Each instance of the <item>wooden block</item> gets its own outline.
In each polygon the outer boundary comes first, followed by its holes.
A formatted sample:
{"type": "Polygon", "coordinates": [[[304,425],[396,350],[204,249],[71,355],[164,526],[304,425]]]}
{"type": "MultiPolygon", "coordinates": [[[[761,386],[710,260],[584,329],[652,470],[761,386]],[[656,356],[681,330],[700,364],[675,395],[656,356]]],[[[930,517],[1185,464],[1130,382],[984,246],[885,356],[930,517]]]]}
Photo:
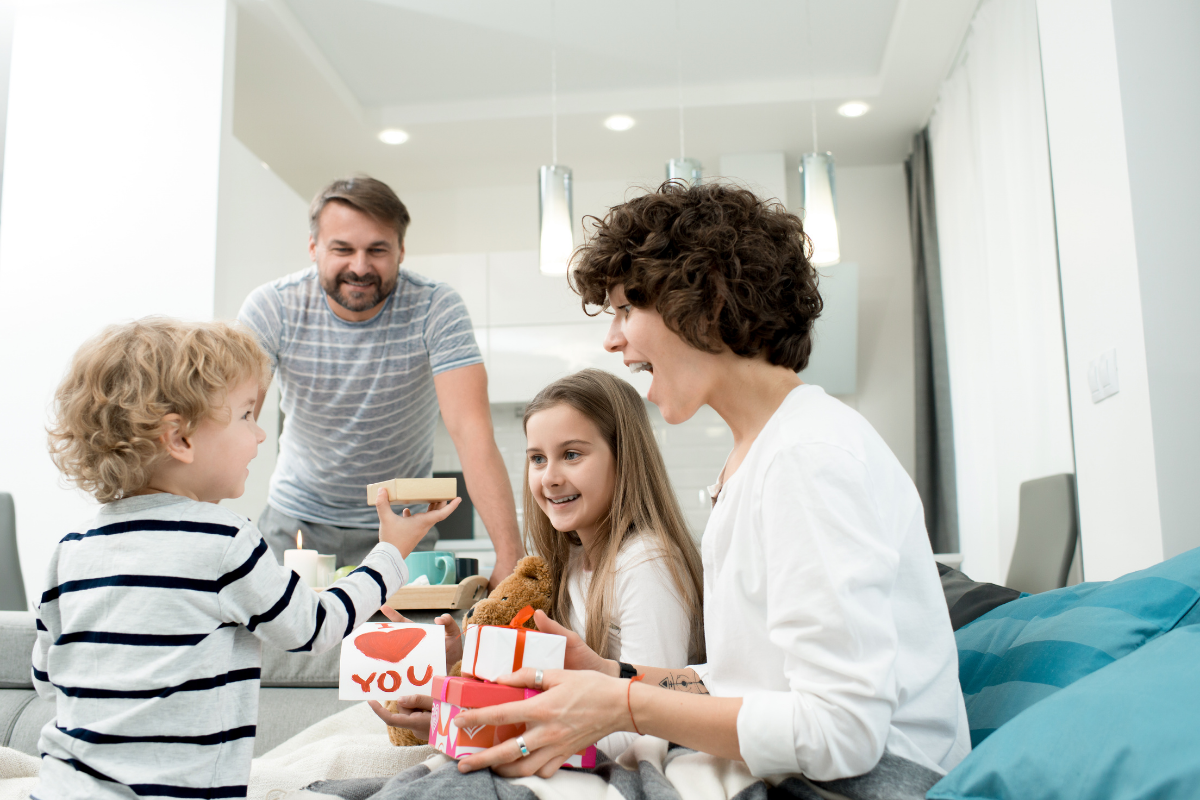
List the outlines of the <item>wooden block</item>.
{"type": "Polygon", "coordinates": [[[388,598],[387,605],[398,610],[455,610],[468,608],[487,596],[488,579],[484,576],[476,575],[465,579],[457,585],[445,585],[402,588],[388,598]]]}
{"type": "Polygon", "coordinates": [[[448,501],[457,497],[457,481],[455,477],[444,478],[410,479],[398,479],[372,484],[367,487],[367,505],[375,506],[375,499],[380,488],[387,488],[390,502],[410,504],[448,501]]]}

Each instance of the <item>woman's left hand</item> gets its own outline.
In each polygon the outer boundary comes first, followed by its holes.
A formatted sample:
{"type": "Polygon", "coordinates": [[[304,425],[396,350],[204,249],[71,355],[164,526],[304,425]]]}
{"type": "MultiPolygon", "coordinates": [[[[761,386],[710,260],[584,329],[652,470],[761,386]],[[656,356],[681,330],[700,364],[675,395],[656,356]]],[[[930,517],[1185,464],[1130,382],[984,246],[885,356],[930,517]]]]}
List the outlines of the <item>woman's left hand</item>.
{"type": "MultiPolygon", "coordinates": [[[[527,724],[522,736],[530,755],[522,756],[516,737],[463,759],[458,764],[461,773],[491,767],[497,774],[507,777],[537,776],[549,778],[573,755],[612,732],[628,729],[629,719],[626,703],[626,681],[606,676],[594,671],[545,670],[542,693],[530,699],[477,709],[463,710],[455,719],[460,729],[483,725],[527,724]]],[[[527,668],[499,678],[498,683],[526,688],[534,688],[535,669],[527,668]]]]}

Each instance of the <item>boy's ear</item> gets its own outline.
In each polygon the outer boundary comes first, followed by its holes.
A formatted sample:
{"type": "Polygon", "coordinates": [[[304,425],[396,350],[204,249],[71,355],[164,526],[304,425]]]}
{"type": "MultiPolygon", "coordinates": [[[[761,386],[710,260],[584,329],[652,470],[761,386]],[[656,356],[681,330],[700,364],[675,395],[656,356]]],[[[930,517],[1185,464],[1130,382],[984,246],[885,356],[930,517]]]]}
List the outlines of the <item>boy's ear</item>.
{"type": "Polygon", "coordinates": [[[184,423],[182,416],[176,413],[170,413],[163,418],[164,430],[160,438],[169,456],[184,464],[191,464],[195,456],[194,448],[188,439],[183,435],[182,430],[184,423]]]}

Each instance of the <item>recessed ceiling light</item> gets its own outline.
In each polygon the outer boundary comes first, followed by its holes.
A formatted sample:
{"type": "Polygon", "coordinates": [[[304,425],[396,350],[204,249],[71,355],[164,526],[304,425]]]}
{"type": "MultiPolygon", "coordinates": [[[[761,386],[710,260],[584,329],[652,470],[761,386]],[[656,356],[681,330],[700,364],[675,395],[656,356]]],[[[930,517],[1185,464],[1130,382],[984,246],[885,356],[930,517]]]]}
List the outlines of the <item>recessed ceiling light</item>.
{"type": "Polygon", "coordinates": [[[382,130],[378,135],[378,139],[386,144],[397,145],[405,143],[409,138],[409,134],[404,130],[392,128],[382,130]]]}
{"type": "Polygon", "coordinates": [[[626,131],[630,129],[635,125],[635,121],[632,117],[622,114],[618,114],[608,117],[604,122],[605,127],[614,131],[626,131]]]}
{"type": "Polygon", "coordinates": [[[862,116],[870,110],[870,106],[860,101],[850,101],[839,106],[837,110],[840,115],[852,118],[862,116]]]}

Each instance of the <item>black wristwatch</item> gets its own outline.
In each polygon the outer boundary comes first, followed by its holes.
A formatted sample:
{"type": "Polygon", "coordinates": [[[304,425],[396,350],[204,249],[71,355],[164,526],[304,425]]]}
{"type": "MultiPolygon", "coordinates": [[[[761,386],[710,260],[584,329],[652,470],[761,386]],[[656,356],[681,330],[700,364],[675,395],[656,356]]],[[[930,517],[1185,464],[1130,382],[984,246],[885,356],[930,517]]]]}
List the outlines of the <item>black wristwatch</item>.
{"type": "Polygon", "coordinates": [[[619,677],[622,679],[630,679],[637,676],[637,670],[633,665],[623,662],[618,662],[620,670],[619,677]]]}

